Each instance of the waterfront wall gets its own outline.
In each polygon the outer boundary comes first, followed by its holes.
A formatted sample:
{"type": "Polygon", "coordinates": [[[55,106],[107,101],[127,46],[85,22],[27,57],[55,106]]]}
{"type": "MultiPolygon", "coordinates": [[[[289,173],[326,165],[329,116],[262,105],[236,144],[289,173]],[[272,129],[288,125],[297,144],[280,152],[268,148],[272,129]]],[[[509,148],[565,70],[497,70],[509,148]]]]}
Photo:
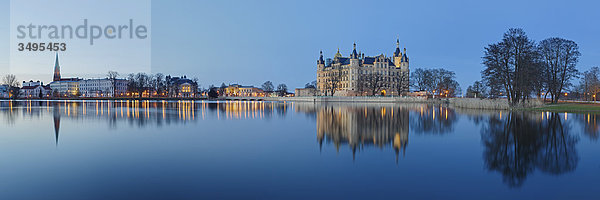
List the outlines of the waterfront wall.
{"type": "Polygon", "coordinates": [[[511,108],[510,107],[507,100],[505,99],[489,99],[467,98],[453,98],[455,99],[450,99],[450,105],[460,108],[482,109],[507,110],[511,108]]]}
{"type": "MultiPolygon", "coordinates": [[[[506,110],[510,110],[512,108],[509,104],[507,99],[489,99],[467,98],[453,98],[449,100],[449,104],[455,107],[461,108],[480,109],[506,110]]],[[[524,103],[516,108],[531,108],[543,106],[544,104],[543,102],[535,99],[531,99],[533,100],[528,100],[524,103]]]]}
{"type": "Polygon", "coordinates": [[[268,97],[263,99],[267,101],[283,101],[306,102],[324,103],[329,102],[340,102],[375,103],[446,103],[453,107],[459,108],[474,109],[503,110],[510,110],[514,108],[531,108],[543,106],[543,102],[536,100],[529,100],[517,107],[511,107],[506,99],[489,99],[467,98],[432,99],[428,99],[423,97],[334,97],[328,96],[326,97],[268,97]]]}
{"type": "Polygon", "coordinates": [[[307,102],[317,102],[321,103],[328,102],[363,102],[384,103],[404,102],[411,103],[421,103],[436,102],[436,101],[427,99],[423,97],[352,97],[330,96],[324,97],[267,97],[263,99],[269,101],[284,101],[307,102]]]}

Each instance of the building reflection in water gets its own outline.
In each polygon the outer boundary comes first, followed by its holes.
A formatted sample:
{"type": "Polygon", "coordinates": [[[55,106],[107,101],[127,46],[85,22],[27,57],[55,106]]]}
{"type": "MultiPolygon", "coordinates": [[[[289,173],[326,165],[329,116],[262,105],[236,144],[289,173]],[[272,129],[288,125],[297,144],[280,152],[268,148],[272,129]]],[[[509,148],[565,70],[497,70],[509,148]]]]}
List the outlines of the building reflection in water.
{"type": "Polygon", "coordinates": [[[361,107],[357,106],[353,107],[339,106],[329,106],[325,105],[317,109],[316,117],[317,141],[322,148],[323,143],[333,143],[338,152],[341,145],[344,144],[348,145],[352,152],[354,159],[356,152],[363,149],[367,146],[372,146],[381,148],[392,147],[395,151],[397,157],[400,152],[404,153],[408,144],[409,114],[407,108],[399,107],[381,107],[365,106],[361,107]]]}
{"type": "Polygon", "coordinates": [[[59,140],[61,118],[66,118],[70,120],[84,120],[107,121],[110,127],[116,128],[118,123],[124,123],[134,126],[142,127],[149,126],[159,126],[177,124],[193,123],[203,119],[212,118],[227,120],[246,119],[257,119],[277,117],[284,117],[291,106],[286,103],[271,102],[229,101],[224,101],[218,102],[210,101],[141,101],[123,100],[111,101],[105,100],[91,101],[0,101],[0,113],[5,124],[14,124],[16,119],[21,118],[41,118],[51,112],[53,120],[54,134],[54,139],[57,145],[59,140]]]}
{"type": "Polygon", "coordinates": [[[507,113],[502,117],[495,115],[490,116],[487,123],[485,123],[481,131],[482,141],[484,145],[484,162],[488,170],[497,172],[502,174],[504,183],[512,187],[520,187],[528,176],[533,172],[537,170],[550,174],[557,175],[572,171],[576,168],[579,158],[575,146],[578,141],[578,137],[570,133],[571,128],[569,123],[564,120],[565,117],[557,113],[541,112],[514,112],[507,113]]]}
{"type": "Polygon", "coordinates": [[[53,118],[54,126],[55,140],[55,144],[58,145],[59,134],[60,128],[60,117],[59,110],[57,109],[53,109],[53,118]]]}
{"type": "Polygon", "coordinates": [[[317,141],[321,149],[323,144],[333,144],[338,152],[342,145],[347,145],[352,152],[354,159],[357,153],[366,148],[374,147],[382,149],[389,148],[393,148],[396,154],[396,161],[398,161],[399,154],[405,155],[409,137],[409,132],[420,134],[439,134],[451,132],[455,123],[456,115],[453,110],[443,106],[438,105],[418,104],[387,104],[383,105],[375,104],[305,104],[297,103],[295,107],[300,111],[308,113],[314,112],[316,117],[317,141]]]}
{"type": "Polygon", "coordinates": [[[53,138],[58,146],[61,124],[61,120],[78,121],[90,120],[107,122],[112,129],[124,124],[138,127],[193,123],[207,119],[231,120],[284,118],[293,113],[301,113],[316,121],[316,140],[320,149],[326,144],[333,144],[338,153],[343,146],[348,146],[354,157],[360,152],[368,148],[394,149],[397,162],[399,155],[406,155],[410,134],[437,135],[452,133],[459,115],[465,116],[481,128],[480,132],[483,149],[483,162],[488,170],[502,174],[505,184],[514,187],[521,186],[528,176],[536,170],[549,174],[557,175],[575,170],[579,159],[576,147],[580,136],[571,132],[573,125],[579,125],[583,131],[583,135],[597,141],[600,131],[600,114],[575,114],[540,112],[514,112],[470,110],[457,110],[438,105],[418,104],[329,104],[233,101],[212,102],[204,101],[124,101],[0,101],[0,113],[1,123],[9,125],[20,119],[28,119],[43,118],[51,113],[53,118],[53,138]]]}
{"type": "Polygon", "coordinates": [[[210,118],[229,120],[244,119],[255,119],[284,118],[289,110],[302,113],[315,119],[317,126],[317,140],[321,148],[324,143],[333,143],[338,151],[343,144],[347,144],[354,155],[366,147],[393,148],[397,155],[405,153],[408,142],[409,128],[418,134],[425,133],[437,134],[451,132],[457,114],[451,109],[437,105],[415,104],[389,105],[385,106],[372,104],[350,105],[346,104],[338,105],[303,103],[232,101],[211,102],[207,101],[143,101],[121,100],[114,101],[102,100],[96,101],[0,101],[0,109],[7,124],[13,123],[15,117],[39,117],[45,113],[52,113],[54,125],[54,138],[57,145],[59,139],[61,118],[67,118],[71,120],[96,120],[107,121],[110,127],[116,128],[118,123],[124,123],[134,126],[158,126],[194,122],[210,118]]]}

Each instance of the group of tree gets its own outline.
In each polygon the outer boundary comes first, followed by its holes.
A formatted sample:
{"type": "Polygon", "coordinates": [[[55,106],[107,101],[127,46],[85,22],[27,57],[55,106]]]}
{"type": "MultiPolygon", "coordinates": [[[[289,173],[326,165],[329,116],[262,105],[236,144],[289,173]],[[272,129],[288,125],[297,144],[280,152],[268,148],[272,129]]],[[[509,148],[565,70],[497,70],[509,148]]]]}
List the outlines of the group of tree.
{"type": "Polygon", "coordinates": [[[475,81],[472,85],[467,88],[465,96],[468,98],[484,98],[488,96],[488,88],[483,81],[475,81]]]}
{"type": "MultiPolygon", "coordinates": [[[[273,83],[270,81],[265,81],[261,86],[261,88],[267,95],[273,93],[277,94],[279,96],[284,96],[288,94],[288,88],[286,84],[280,84],[275,87],[273,83]]],[[[206,92],[208,93],[209,98],[216,98],[224,95],[228,86],[224,83],[222,83],[220,87],[215,87],[217,86],[211,85],[209,86],[206,92]]]]}
{"type": "Polygon", "coordinates": [[[288,94],[288,89],[287,85],[282,83],[280,84],[275,88],[273,83],[271,81],[267,81],[262,84],[261,89],[266,93],[273,93],[273,92],[277,93],[278,96],[284,96],[288,94]]]}
{"type": "Polygon", "coordinates": [[[3,85],[8,88],[6,88],[10,98],[17,98],[20,94],[20,84],[15,75],[11,74],[7,74],[2,77],[2,85],[3,85]]]}
{"type": "Polygon", "coordinates": [[[434,69],[430,69],[416,68],[411,75],[412,80],[410,85],[419,91],[426,91],[429,93],[436,95],[440,95],[444,97],[454,97],[460,95],[462,91],[459,84],[456,80],[455,72],[447,70],[442,68],[434,69]]]}
{"type": "MultiPolygon", "coordinates": [[[[128,83],[127,88],[128,92],[135,94],[140,98],[146,92],[149,96],[172,97],[176,97],[179,92],[179,85],[171,81],[165,76],[161,73],[154,74],[138,73],[132,73],[127,76],[128,83]]],[[[198,91],[199,84],[197,78],[191,79],[192,85],[191,92],[194,93],[198,91]]],[[[114,72],[109,72],[107,76],[111,80],[113,80],[113,91],[115,87],[114,80],[118,77],[118,73],[114,72]]]]}
{"type": "Polygon", "coordinates": [[[483,63],[485,68],[482,72],[482,82],[478,82],[471,87],[470,93],[473,94],[480,92],[484,95],[480,97],[495,97],[499,95],[505,95],[511,105],[519,104],[535,95],[539,98],[545,98],[550,95],[552,102],[557,102],[565,90],[571,86],[571,80],[579,75],[576,67],[580,54],[578,46],[574,41],[554,37],[543,40],[538,43],[529,38],[523,30],[518,28],[510,28],[503,36],[502,40],[496,43],[490,44],[485,48],[483,59],[483,63]],[[481,83],[485,83],[488,89],[480,90],[481,83]]]}
{"type": "Polygon", "coordinates": [[[317,82],[316,80],[305,84],[305,89],[310,89],[308,88],[316,89],[317,87],[317,82]]]}
{"type": "Polygon", "coordinates": [[[586,71],[581,75],[580,82],[578,86],[574,88],[574,92],[581,98],[585,100],[591,100],[596,101],[597,99],[597,94],[600,93],[600,68],[598,67],[592,67],[592,68],[586,71]]]}
{"type": "Polygon", "coordinates": [[[361,74],[358,76],[357,87],[358,92],[362,94],[366,93],[368,95],[375,95],[384,88],[385,88],[386,85],[384,77],[382,74],[375,72],[376,73],[361,74]]]}

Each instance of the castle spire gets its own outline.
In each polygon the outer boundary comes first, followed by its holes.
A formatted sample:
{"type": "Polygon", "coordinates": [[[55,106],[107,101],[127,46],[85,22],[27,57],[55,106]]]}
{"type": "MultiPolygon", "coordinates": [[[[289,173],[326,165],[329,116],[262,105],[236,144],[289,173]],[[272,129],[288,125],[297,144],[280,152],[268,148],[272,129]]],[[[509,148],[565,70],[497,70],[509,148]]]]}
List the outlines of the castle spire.
{"type": "Polygon", "coordinates": [[[319,64],[323,64],[324,62],[322,51],[321,49],[319,58],[318,63],[319,64]]]}
{"type": "Polygon", "coordinates": [[[354,59],[358,58],[358,55],[356,49],[356,43],[354,43],[353,46],[353,51],[351,55],[351,58],[356,58],[354,59]]]}
{"type": "Polygon", "coordinates": [[[400,49],[399,46],[399,40],[398,38],[396,43],[397,45],[395,52],[394,53],[394,57],[400,57],[401,55],[400,49]]]}
{"type": "Polygon", "coordinates": [[[342,57],[342,53],[341,55],[340,51],[338,46],[337,52],[334,57],[334,59],[341,57],[342,57]]]}
{"type": "Polygon", "coordinates": [[[56,53],[54,69],[54,74],[53,81],[60,81],[61,77],[60,73],[60,69],[58,53],[56,53]]]}

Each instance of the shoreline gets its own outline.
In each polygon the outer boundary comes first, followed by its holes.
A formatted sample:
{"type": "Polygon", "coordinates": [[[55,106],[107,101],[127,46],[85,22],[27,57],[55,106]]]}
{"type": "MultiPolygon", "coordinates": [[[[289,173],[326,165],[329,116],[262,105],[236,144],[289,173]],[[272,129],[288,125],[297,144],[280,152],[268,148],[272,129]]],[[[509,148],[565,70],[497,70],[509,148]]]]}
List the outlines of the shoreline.
{"type": "Polygon", "coordinates": [[[467,98],[429,99],[421,97],[344,97],[319,96],[315,97],[223,97],[212,99],[204,97],[200,98],[195,98],[147,97],[143,98],[121,97],[114,98],[110,97],[88,98],[56,98],[26,99],[0,99],[0,101],[99,101],[188,101],[267,101],[282,102],[325,103],[414,103],[437,104],[445,104],[455,108],[477,110],[493,110],[516,111],[530,111],[553,112],[584,113],[600,113],[600,104],[593,102],[574,102],[567,101],[554,104],[545,103],[535,100],[530,101],[523,107],[511,107],[506,99],[483,99],[467,98]]]}

